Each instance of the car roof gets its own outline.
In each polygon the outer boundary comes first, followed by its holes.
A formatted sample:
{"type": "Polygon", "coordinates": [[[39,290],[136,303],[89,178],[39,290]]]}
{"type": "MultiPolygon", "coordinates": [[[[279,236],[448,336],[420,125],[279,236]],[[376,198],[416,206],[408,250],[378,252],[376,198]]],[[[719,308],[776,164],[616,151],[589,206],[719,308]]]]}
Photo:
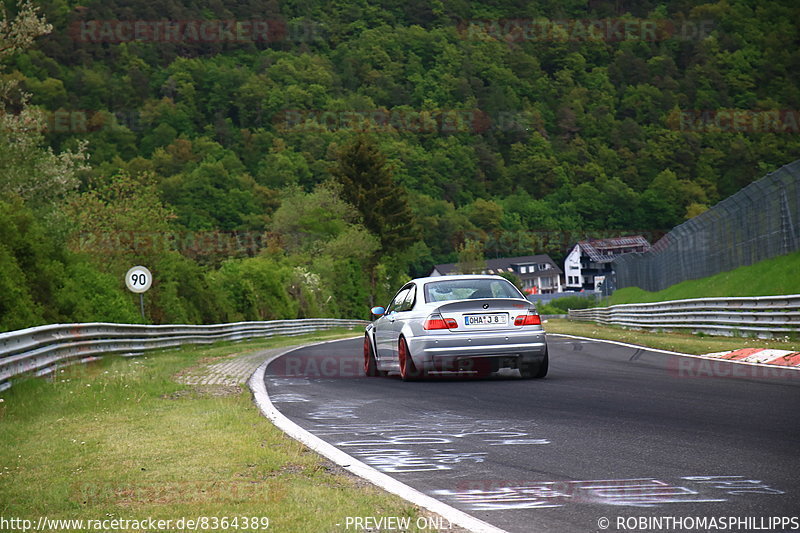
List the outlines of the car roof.
{"type": "Polygon", "coordinates": [[[497,275],[467,274],[462,274],[456,275],[436,276],[411,279],[408,283],[414,283],[421,284],[438,281],[458,280],[475,279],[487,279],[508,281],[507,279],[497,275]]]}

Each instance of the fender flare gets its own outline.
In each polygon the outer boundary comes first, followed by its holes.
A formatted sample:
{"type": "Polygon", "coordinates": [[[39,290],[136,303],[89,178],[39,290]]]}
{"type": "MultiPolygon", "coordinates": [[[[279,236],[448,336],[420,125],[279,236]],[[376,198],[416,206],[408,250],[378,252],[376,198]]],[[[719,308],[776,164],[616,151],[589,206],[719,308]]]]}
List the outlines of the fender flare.
{"type": "Polygon", "coordinates": [[[376,354],[376,359],[378,354],[377,350],[377,346],[374,334],[374,324],[368,324],[365,329],[365,334],[367,338],[370,343],[374,353],[376,354]]]}
{"type": "MultiPolygon", "coordinates": [[[[413,359],[416,355],[411,352],[411,348],[409,340],[419,336],[414,333],[413,329],[409,323],[406,323],[401,330],[398,339],[399,342],[399,337],[402,337],[406,339],[406,342],[409,348],[409,353],[413,359]]],[[[414,359],[415,362],[419,360],[414,359]]]]}

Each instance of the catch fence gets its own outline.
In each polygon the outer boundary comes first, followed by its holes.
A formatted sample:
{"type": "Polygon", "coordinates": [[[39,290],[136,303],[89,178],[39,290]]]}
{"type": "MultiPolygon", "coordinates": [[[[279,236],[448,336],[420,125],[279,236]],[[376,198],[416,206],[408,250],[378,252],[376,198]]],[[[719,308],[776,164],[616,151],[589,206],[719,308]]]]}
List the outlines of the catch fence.
{"type": "Polygon", "coordinates": [[[707,211],[676,227],[661,239],[647,252],[621,255],[614,260],[613,265],[616,289],[634,286],[650,291],[659,291],[682,281],[702,278],[800,250],[800,159],[751,184],[707,211]]]}

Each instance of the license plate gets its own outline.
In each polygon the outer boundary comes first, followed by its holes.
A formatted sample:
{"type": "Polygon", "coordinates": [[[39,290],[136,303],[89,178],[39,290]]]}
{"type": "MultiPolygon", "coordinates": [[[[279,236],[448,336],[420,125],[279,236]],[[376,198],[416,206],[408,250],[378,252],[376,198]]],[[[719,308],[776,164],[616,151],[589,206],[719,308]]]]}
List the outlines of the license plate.
{"type": "Polygon", "coordinates": [[[464,322],[466,326],[495,326],[506,325],[508,321],[507,314],[482,314],[480,315],[468,315],[464,316],[464,322]]]}

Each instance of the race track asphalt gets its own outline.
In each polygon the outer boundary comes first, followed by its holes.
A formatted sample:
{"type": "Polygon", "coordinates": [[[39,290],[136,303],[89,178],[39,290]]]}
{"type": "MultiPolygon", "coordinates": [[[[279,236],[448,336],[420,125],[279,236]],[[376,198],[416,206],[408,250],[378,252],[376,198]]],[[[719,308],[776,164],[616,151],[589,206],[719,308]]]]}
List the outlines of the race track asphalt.
{"type": "Polygon", "coordinates": [[[369,465],[476,517],[511,532],[676,531],[793,531],[792,523],[775,525],[771,518],[800,516],[800,372],[686,358],[624,346],[550,335],[548,339],[551,360],[549,377],[541,380],[522,380],[514,373],[482,379],[465,377],[405,383],[395,376],[368,378],[361,374],[362,341],[346,340],[299,349],[271,363],[265,380],[271,400],[279,410],[297,424],[369,465]]]}

